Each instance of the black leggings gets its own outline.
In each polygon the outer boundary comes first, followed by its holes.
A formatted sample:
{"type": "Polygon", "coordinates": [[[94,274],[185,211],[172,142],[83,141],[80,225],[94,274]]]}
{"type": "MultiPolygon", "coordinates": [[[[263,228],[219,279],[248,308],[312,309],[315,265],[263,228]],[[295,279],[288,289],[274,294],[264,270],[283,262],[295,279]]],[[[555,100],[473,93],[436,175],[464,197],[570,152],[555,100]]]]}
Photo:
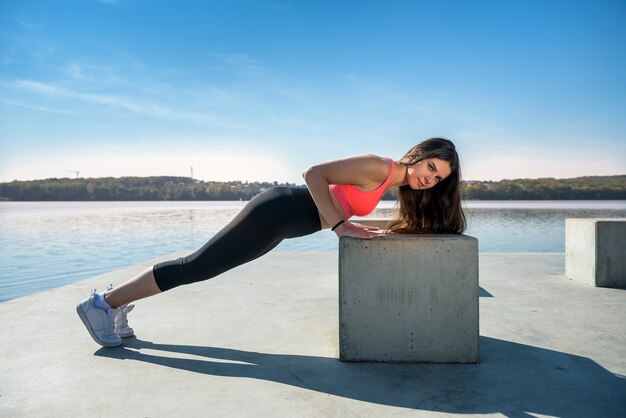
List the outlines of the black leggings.
{"type": "Polygon", "coordinates": [[[321,229],[318,210],[307,188],[303,187],[285,187],[281,186],[268,189],[254,197],[237,215],[233,220],[215,235],[203,246],[191,255],[153,265],[153,271],[157,286],[162,292],[179,286],[209,279],[235,267],[255,259],[265,254],[278,245],[283,239],[298,237],[314,233],[321,229]]]}

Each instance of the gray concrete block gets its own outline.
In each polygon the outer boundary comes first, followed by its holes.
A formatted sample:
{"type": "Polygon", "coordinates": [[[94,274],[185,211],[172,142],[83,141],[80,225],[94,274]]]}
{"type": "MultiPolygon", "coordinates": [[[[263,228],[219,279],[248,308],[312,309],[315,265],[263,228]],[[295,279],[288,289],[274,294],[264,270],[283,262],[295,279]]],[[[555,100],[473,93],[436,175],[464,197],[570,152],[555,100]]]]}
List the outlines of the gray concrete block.
{"type": "Polygon", "coordinates": [[[571,218],[566,220],[566,257],[565,274],[568,278],[594,286],[601,287],[626,287],[626,218],[571,218]]]}
{"type": "Polygon", "coordinates": [[[478,242],[476,238],[464,235],[417,235],[389,234],[384,237],[370,240],[342,237],[339,244],[339,330],[340,360],[345,361],[407,362],[426,363],[475,363],[479,362],[478,255],[478,242]]]}

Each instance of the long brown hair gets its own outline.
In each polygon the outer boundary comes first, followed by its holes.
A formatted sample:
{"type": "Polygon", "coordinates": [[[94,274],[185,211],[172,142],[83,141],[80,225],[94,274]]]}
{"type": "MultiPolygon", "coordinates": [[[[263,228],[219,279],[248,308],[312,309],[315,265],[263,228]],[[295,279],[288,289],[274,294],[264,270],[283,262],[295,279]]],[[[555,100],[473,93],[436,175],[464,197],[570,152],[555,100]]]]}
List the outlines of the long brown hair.
{"type": "Polygon", "coordinates": [[[448,162],[452,172],[448,177],[431,188],[422,190],[414,190],[408,185],[400,186],[397,195],[399,206],[396,218],[386,228],[387,232],[406,233],[462,233],[466,228],[466,219],[461,206],[461,174],[459,157],[452,141],[442,138],[430,138],[411,148],[399,162],[403,166],[408,167],[428,158],[438,158],[448,162]]]}

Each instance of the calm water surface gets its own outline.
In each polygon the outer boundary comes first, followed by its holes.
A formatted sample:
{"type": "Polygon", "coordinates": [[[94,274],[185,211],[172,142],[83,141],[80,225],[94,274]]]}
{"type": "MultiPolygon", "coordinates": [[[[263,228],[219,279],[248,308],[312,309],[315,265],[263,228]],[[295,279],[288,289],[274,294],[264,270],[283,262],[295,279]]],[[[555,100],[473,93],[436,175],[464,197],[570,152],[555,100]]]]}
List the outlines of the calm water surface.
{"type": "MultiPolygon", "coordinates": [[[[244,202],[0,202],[0,302],[69,283],[181,249],[192,251],[204,244],[211,236],[228,223],[243,206],[244,202]]],[[[564,252],[565,218],[608,217],[626,217],[626,201],[469,201],[465,203],[468,224],[467,234],[479,238],[480,252],[564,252]]],[[[283,241],[274,251],[336,251],[338,241],[331,231],[321,231],[311,236],[283,241]]],[[[382,202],[371,217],[390,217],[394,215],[393,202],[382,202]]]]}

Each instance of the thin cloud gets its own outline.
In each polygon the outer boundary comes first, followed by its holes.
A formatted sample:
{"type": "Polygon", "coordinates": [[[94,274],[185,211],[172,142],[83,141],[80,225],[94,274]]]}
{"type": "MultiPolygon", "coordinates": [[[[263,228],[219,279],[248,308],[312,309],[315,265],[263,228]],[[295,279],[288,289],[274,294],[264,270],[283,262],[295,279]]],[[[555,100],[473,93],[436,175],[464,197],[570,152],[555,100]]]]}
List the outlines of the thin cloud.
{"type": "Polygon", "coordinates": [[[229,68],[230,71],[237,76],[242,77],[256,77],[269,74],[273,72],[272,69],[262,64],[259,60],[255,59],[244,53],[220,53],[212,52],[208,55],[220,64],[229,68]]]}
{"type": "Polygon", "coordinates": [[[69,77],[72,82],[79,83],[89,83],[89,87],[98,86],[128,86],[137,85],[137,81],[129,78],[129,74],[139,71],[139,78],[144,77],[142,72],[143,64],[132,58],[123,57],[115,64],[95,64],[88,59],[82,58],[78,58],[70,60],[58,67],[58,71],[69,77]],[[127,63],[120,63],[126,58],[127,63]]]}
{"type": "Polygon", "coordinates": [[[65,90],[48,84],[33,81],[29,80],[24,80],[18,79],[15,83],[16,87],[36,93],[50,95],[62,95],[67,94],[65,90]]]}
{"type": "Polygon", "coordinates": [[[60,68],[60,71],[64,73],[74,80],[84,82],[96,82],[99,84],[129,84],[122,80],[119,76],[120,71],[118,67],[111,65],[96,65],[84,62],[83,60],[74,60],[69,62],[64,66],[60,68]]]}
{"type": "Polygon", "coordinates": [[[19,19],[14,18],[13,21],[17,23],[21,26],[27,29],[33,29],[37,26],[29,22],[19,19]]]}
{"type": "Polygon", "coordinates": [[[47,107],[29,104],[18,101],[13,100],[4,98],[0,98],[0,102],[16,107],[20,107],[29,109],[48,113],[65,114],[72,114],[72,112],[56,109],[52,109],[47,107]]]}
{"type": "Polygon", "coordinates": [[[230,123],[222,116],[207,112],[188,111],[183,109],[177,109],[147,100],[137,100],[118,95],[87,93],[81,93],[73,90],[31,80],[19,80],[14,84],[21,89],[54,97],[63,97],[90,103],[112,107],[127,110],[137,114],[158,118],[169,118],[186,120],[223,128],[235,128],[239,125],[234,122],[230,123]]]}
{"type": "Polygon", "coordinates": [[[87,93],[78,92],[65,88],[45,83],[29,80],[17,80],[14,84],[14,86],[33,93],[56,97],[63,97],[101,105],[124,109],[139,114],[155,117],[168,117],[189,119],[200,122],[205,122],[213,124],[217,124],[217,120],[210,115],[193,112],[180,111],[169,108],[153,102],[136,100],[126,97],[118,95],[87,93]]]}
{"type": "Polygon", "coordinates": [[[262,104],[262,105],[264,108],[276,122],[281,123],[282,123],[280,119],[263,103],[262,104]]]}
{"type": "Polygon", "coordinates": [[[170,112],[166,109],[158,105],[146,102],[142,103],[122,96],[76,92],[72,90],[52,85],[35,81],[27,80],[16,80],[15,86],[24,90],[39,94],[58,97],[64,97],[76,99],[97,104],[101,104],[124,109],[137,113],[154,116],[167,116],[170,112]]]}
{"type": "Polygon", "coordinates": [[[77,62],[71,62],[62,70],[71,77],[75,79],[76,79],[84,80],[88,78],[84,75],[84,72],[81,64],[77,62]]]}
{"type": "Polygon", "coordinates": [[[266,104],[261,102],[261,105],[274,121],[279,124],[288,127],[294,127],[305,128],[308,126],[307,122],[302,119],[296,118],[291,118],[281,117],[279,118],[266,104]]]}

